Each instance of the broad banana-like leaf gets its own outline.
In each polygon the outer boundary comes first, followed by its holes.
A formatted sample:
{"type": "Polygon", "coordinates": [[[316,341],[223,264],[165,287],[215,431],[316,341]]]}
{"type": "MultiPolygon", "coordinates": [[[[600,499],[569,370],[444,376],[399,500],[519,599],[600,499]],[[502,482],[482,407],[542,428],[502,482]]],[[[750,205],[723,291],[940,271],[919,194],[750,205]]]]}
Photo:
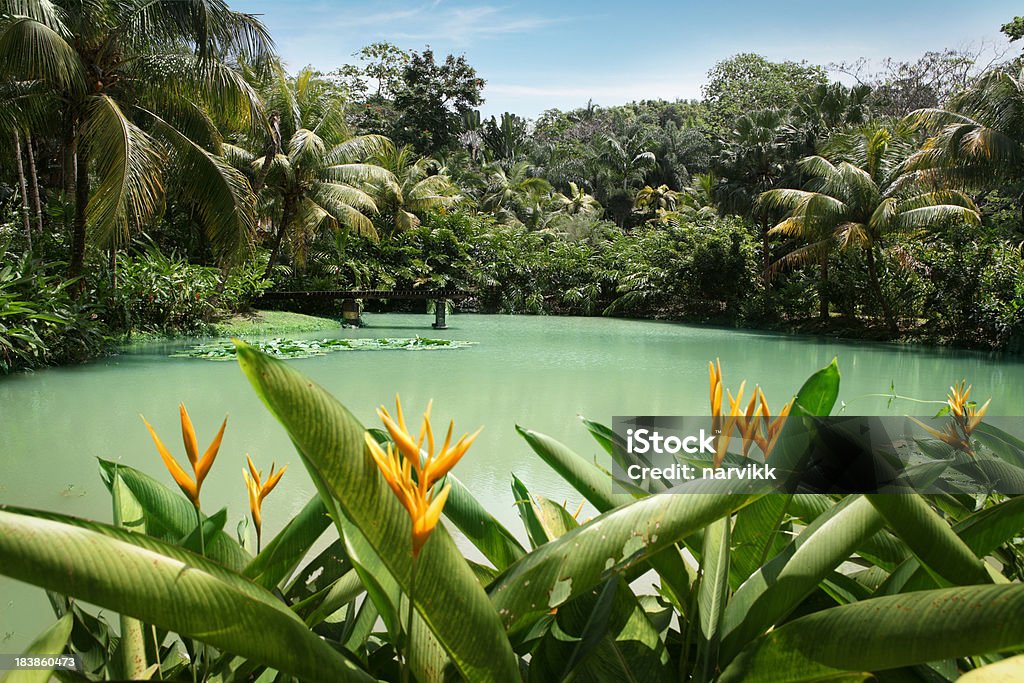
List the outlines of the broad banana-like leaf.
{"type": "Polygon", "coordinates": [[[722,628],[722,661],[728,662],[750,641],[784,618],[810,594],[835,568],[848,559],[865,540],[882,528],[883,519],[862,496],[850,496],[814,520],[786,549],[753,574],[736,592],[724,612],[722,628]]]}
{"type": "MultiPolygon", "coordinates": [[[[275,360],[238,341],[238,361],[263,402],[286,429],[315,482],[319,481],[348,521],[361,533],[388,572],[406,594],[412,584],[414,567],[411,549],[411,521],[375,465],[364,442],[365,428],[331,395],[282,361],[275,360]]],[[[465,678],[476,681],[518,682],[518,663],[499,619],[481,586],[445,529],[437,526],[415,562],[416,577],[415,608],[465,678]]]]}
{"type": "Polygon", "coordinates": [[[511,566],[490,585],[488,593],[511,634],[529,627],[535,620],[614,575],[624,572],[714,521],[731,514],[764,492],[763,486],[749,481],[741,483],[718,480],[695,480],[682,485],[685,492],[647,497],[617,508],[598,517],[539,548],[511,566]]]}
{"type": "Polygon", "coordinates": [[[290,520],[287,524],[242,571],[244,575],[265,588],[272,589],[285,579],[289,577],[316,541],[332,523],[321,500],[317,495],[310,500],[298,514],[290,520]]]}
{"type": "Polygon", "coordinates": [[[700,583],[697,598],[699,609],[700,630],[703,637],[703,676],[706,681],[717,668],[717,658],[723,614],[729,593],[730,540],[731,520],[727,517],[715,521],[704,530],[700,583]]]}
{"type": "MultiPolygon", "coordinates": [[[[108,482],[115,471],[146,514],[146,531],[150,535],[176,541],[186,537],[196,530],[196,515],[194,506],[179,493],[167,487],[148,475],[130,466],[99,459],[99,465],[108,482]]],[[[205,539],[206,556],[233,570],[240,571],[252,560],[251,556],[228,534],[222,531],[205,539]]]]}
{"type": "MultiPolygon", "coordinates": [[[[596,466],[556,440],[546,435],[517,426],[517,431],[540,457],[581,494],[600,512],[607,512],[615,507],[636,500],[630,494],[613,494],[611,490],[611,477],[596,466]]],[[[670,547],[650,558],[650,563],[660,576],[663,588],[676,607],[684,612],[689,588],[691,571],[676,547],[670,547]]]]}
{"type": "Polygon", "coordinates": [[[212,561],[149,537],[94,523],[83,522],[73,525],[49,519],[50,513],[20,514],[0,509],[0,554],[5,558],[0,570],[7,576],[50,590],[64,593],[208,644],[305,679],[371,682],[370,677],[327,645],[272,594],[212,561]]]}
{"type": "MultiPolygon", "coordinates": [[[[49,656],[63,653],[68,641],[73,625],[73,615],[69,612],[36,638],[23,653],[24,656],[49,656]]],[[[0,678],[1,683],[47,683],[53,673],[53,669],[17,669],[0,678]]]]}
{"type": "Polygon", "coordinates": [[[719,683],[790,683],[831,680],[844,674],[885,670],[939,660],[1004,651],[1024,646],[1020,615],[1024,613],[1024,584],[958,587],[918,592],[872,599],[820,611],[797,619],[753,641],[723,672],[719,683]]]}
{"type": "Polygon", "coordinates": [[[923,565],[950,583],[960,585],[991,582],[989,576],[982,562],[920,495],[871,494],[866,497],[923,565]]]}

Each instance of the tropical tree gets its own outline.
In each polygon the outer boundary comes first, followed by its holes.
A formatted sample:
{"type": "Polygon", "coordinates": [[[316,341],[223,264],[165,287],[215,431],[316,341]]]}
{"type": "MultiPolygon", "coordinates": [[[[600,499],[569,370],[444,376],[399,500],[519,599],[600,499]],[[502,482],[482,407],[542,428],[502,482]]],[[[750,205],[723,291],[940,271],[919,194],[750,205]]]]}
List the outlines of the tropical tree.
{"type": "Polygon", "coordinates": [[[829,253],[835,246],[843,250],[860,249],[864,254],[870,286],[883,311],[889,331],[895,335],[898,330],[891,308],[881,289],[878,262],[893,239],[911,236],[925,229],[938,227],[954,221],[977,225],[980,221],[979,213],[969,197],[956,190],[938,190],[923,184],[916,174],[906,172],[904,164],[911,142],[907,131],[875,127],[837,141],[832,148],[834,162],[822,156],[811,156],[799,161],[799,168],[809,179],[806,190],[778,189],[763,193],[757,203],[770,208],[788,210],[788,215],[771,229],[772,233],[796,238],[804,244],[777,261],[776,266],[805,261],[816,262],[820,267],[819,313],[823,320],[828,318],[827,278],[829,253]]]}
{"type": "Polygon", "coordinates": [[[682,193],[672,190],[666,185],[662,184],[656,188],[646,186],[637,192],[634,202],[634,211],[647,216],[654,215],[660,218],[669,212],[675,211],[680,200],[682,193]]]}
{"type": "MultiPolygon", "coordinates": [[[[66,186],[74,192],[74,213],[69,271],[72,276],[83,271],[88,233],[101,245],[117,245],[159,210],[166,191],[192,207],[215,251],[225,260],[249,248],[254,227],[252,194],[246,178],[221,158],[222,139],[218,124],[240,129],[259,125],[261,104],[258,96],[231,64],[237,59],[259,64],[272,54],[272,43],[263,25],[254,16],[230,10],[225,3],[202,0],[91,0],[87,2],[51,2],[43,0],[4,0],[0,5],[0,67],[5,79],[32,86],[24,96],[45,104],[25,107],[24,111],[61,111],[60,130],[52,132],[61,140],[66,186]]],[[[34,129],[46,122],[29,120],[27,126],[34,129]]]]}
{"type": "Polygon", "coordinates": [[[570,215],[579,215],[583,214],[600,215],[603,211],[599,201],[574,182],[569,182],[569,194],[559,192],[554,194],[552,199],[557,211],[570,215]]]}
{"type": "Polygon", "coordinates": [[[622,138],[606,134],[601,140],[601,158],[613,182],[621,185],[621,189],[628,193],[630,188],[642,181],[646,173],[656,162],[655,154],[650,149],[651,141],[643,128],[625,132],[622,138]]]}
{"type": "MultiPolygon", "coordinates": [[[[943,183],[964,190],[987,189],[997,183],[1014,183],[1024,179],[1024,72],[998,69],[988,73],[963,92],[950,100],[945,109],[931,108],[917,110],[908,118],[911,123],[930,132],[931,136],[919,151],[908,160],[908,169],[930,174],[943,183]]],[[[1018,202],[1024,217],[1024,194],[1018,202]]]]}
{"type": "Polygon", "coordinates": [[[759,195],[786,182],[798,182],[795,161],[810,151],[794,138],[793,131],[785,115],[778,110],[770,109],[752,112],[739,116],[716,162],[716,174],[721,178],[714,195],[722,211],[745,217],[757,226],[761,237],[763,265],[766,273],[771,262],[769,231],[774,216],[767,205],[756,203],[759,195]]]}
{"type": "Polygon", "coordinates": [[[422,216],[427,212],[451,206],[461,199],[458,189],[447,175],[441,172],[438,162],[428,157],[420,157],[410,145],[398,147],[390,141],[386,141],[375,153],[372,160],[388,173],[372,182],[371,191],[376,198],[381,213],[396,230],[403,231],[412,229],[420,225],[422,216]]]}
{"type": "Polygon", "coordinates": [[[375,135],[353,136],[344,119],[344,103],[326,81],[307,68],[292,78],[278,74],[267,94],[270,124],[283,139],[278,150],[273,142],[260,158],[242,147],[229,147],[228,152],[237,164],[248,168],[256,177],[254,184],[266,184],[264,209],[275,224],[271,232],[270,255],[266,271],[267,278],[279,260],[286,239],[300,258],[311,238],[325,229],[336,230],[343,227],[368,236],[377,235],[370,215],[377,212],[376,203],[366,184],[391,180],[390,172],[366,161],[389,143],[385,137],[375,135]]]}
{"type": "Polygon", "coordinates": [[[500,219],[507,222],[512,219],[517,219],[530,226],[537,226],[543,207],[550,197],[552,190],[551,184],[545,179],[531,175],[531,165],[524,160],[514,164],[507,170],[498,164],[491,164],[487,166],[488,182],[480,204],[482,210],[492,212],[500,219]]]}

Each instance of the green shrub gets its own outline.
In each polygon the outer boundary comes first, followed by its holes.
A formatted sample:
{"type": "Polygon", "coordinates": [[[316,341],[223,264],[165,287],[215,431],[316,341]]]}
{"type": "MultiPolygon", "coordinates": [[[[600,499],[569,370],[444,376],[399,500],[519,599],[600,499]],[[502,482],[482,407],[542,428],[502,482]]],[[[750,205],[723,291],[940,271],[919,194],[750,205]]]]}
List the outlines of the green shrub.
{"type": "Polygon", "coordinates": [[[4,266],[0,267],[0,374],[42,366],[80,362],[101,353],[109,341],[105,325],[99,319],[96,306],[88,293],[76,300],[70,293],[75,282],[63,279],[65,264],[60,262],[44,264],[28,255],[18,256],[8,252],[0,252],[4,266]]]}

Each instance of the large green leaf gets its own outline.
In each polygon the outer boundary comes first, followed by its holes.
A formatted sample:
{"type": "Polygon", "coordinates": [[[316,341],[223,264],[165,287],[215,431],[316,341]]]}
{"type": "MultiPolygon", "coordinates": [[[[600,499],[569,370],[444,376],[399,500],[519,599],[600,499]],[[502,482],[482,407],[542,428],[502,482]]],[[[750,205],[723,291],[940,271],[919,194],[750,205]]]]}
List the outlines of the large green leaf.
{"type": "MultiPolygon", "coordinates": [[[[517,426],[517,430],[537,454],[600,512],[605,512],[636,499],[627,494],[612,494],[610,475],[553,438],[543,434],[517,426]]],[[[659,574],[664,589],[675,605],[682,610],[686,602],[692,572],[675,547],[670,547],[650,558],[650,564],[659,574]]]]}
{"type": "Polygon", "coordinates": [[[262,550],[245,568],[242,573],[253,581],[271,590],[292,573],[316,541],[332,523],[321,500],[318,496],[311,499],[298,514],[289,521],[283,530],[268,543],[262,550]]]}
{"type": "Polygon", "coordinates": [[[444,511],[445,517],[450,520],[497,569],[501,570],[524,555],[526,551],[512,533],[493,517],[462,483],[454,475],[449,474],[446,481],[451,487],[444,511]]]}
{"type": "Polygon", "coordinates": [[[866,497],[886,521],[886,522],[912,551],[922,564],[950,583],[957,585],[989,582],[990,578],[982,562],[939,515],[930,506],[920,495],[873,494],[866,497]]]}
{"type": "Polygon", "coordinates": [[[750,644],[723,672],[720,683],[781,683],[832,680],[845,672],[866,672],[890,669],[939,660],[1009,650],[1024,646],[1024,631],[1021,627],[1021,616],[1024,612],[1024,585],[1015,585],[955,587],[872,599],[820,611],[800,618],[769,633],[750,644]]]}
{"type": "Polygon", "coordinates": [[[532,654],[530,665],[530,681],[538,683],[553,681],[585,681],[589,683],[652,683],[673,680],[667,651],[658,630],[654,627],[640,603],[621,577],[613,577],[604,584],[560,607],[549,630],[532,654]]]}
{"type": "Polygon", "coordinates": [[[784,618],[817,587],[819,583],[883,526],[883,520],[866,499],[852,495],[814,520],[786,549],[753,574],[736,592],[725,610],[722,628],[723,637],[722,650],[723,661],[728,661],[747,643],[784,618]]]}
{"type": "Polygon", "coordinates": [[[682,485],[679,493],[651,496],[609,511],[539,548],[511,566],[490,585],[489,592],[494,604],[511,633],[527,627],[550,610],[591,589],[614,574],[624,572],[714,521],[731,514],[763,492],[755,482],[733,482],[709,480],[695,480],[682,485]]]}
{"type": "MultiPolygon", "coordinates": [[[[121,480],[141,506],[146,515],[147,533],[175,541],[186,537],[196,530],[196,515],[194,506],[179,493],[170,489],[151,477],[134,468],[121,464],[99,459],[101,469],[109,483],[115,469],[121,480]]],[[[205,540],[206,556],[231,569],[240,571],[250,563],[252,557],[230,536],[222,531],[205,540]]]]}
{"type": "MultiPolygon", "coordinates": [[[[346,518],[357,528],[399,586],[407,593],[412,582],[411,527],[409,516],[390,490],[367,451],[364,441],[365,429],[334,397],[286,364],[269,357],[239,342],[238,361],[262,400],[284,426],[315,481],[321,482],[346,518]]],[[[446,530],[438,525],[416,561],[415,608],[465,677],[481,681],[518,681],[518,664],[495,610],[446,530]]]]}
{"type": "MultiPolygon", "coordinates": [[[[66,646],[73,627],[73,615],[69,612],[36,638],[23,653],[24,656],[43,656],[54,655],[63,653],[66,646]]],[[[48,683],[54,670],[38,669],[20,669],[12,671],[0,679],[4,683],[48,683]]]]}
{"type": "Polygon", "coordinates": [[[35,516],[0,510],[0,554],[5,558],[0,570],[7,576],[50,590],[58,591],[178,633],[297,676],[313,680],[368,681],[372,680],[310,631],[301,620],[270,593],[211,561],[149,537],[82,520],[76,526],[49,519],[49,512],[35,516]]]}
{"type": "Polygon", "coordinates": [[[717,658],[723,614],[729,591],[730,543],[731,520],[726,517],[715,521],[704,530],[703,546],[702,551],[700,584],[697,597],[699,609],[700,630],[703,637],[703,675],[705,679],[710,678],[710,674],[717,669],[717,658]]]}

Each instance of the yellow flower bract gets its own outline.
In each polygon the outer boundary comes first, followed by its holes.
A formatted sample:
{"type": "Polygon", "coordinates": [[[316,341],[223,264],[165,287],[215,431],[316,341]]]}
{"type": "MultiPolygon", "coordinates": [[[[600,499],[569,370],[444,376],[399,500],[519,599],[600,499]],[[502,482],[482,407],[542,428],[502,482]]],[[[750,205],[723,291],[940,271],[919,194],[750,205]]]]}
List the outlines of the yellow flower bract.
{"type": "Polygon", "coordinates": [[[183,441],[188,459],[193,471],[194,476],[190,476],[177,462],[160,439],[153,428],[144,417],[142,418],[151,436],[164,463],[174,480],[196,508],[200,509],[200,494],[203,482],[210,470],[218,453],[226,426],[227,418],[226,416],[218,432],[209,446],[201,457],[198,454],[198,447],[193,425],[183,404],[179,404],[179,408],[183,441]]]}
{"type": "Polygon", "coordinates": [[[396,413],[394,419],[382,405],[377,412],[393,441],[383,449],[369,433],[365,433],[365,441],[373,459],[390,487],[407,511],[412,522],[412,556],[417,556],[438,522],[451,487],[446,485],[436,492],[436,485],[459,461],[479,434],[482,428],[470,435],[465,434],[452,444],[454,425],[451,421],[441,449],[436,452],[434,436],[430,421],[431,403],[426,409],[418,437],[414,439],[406,426],[399,397],[396,394],[396,413]],[[422,455],[424,440],[427,446],[426,453],[422,455]]]}

